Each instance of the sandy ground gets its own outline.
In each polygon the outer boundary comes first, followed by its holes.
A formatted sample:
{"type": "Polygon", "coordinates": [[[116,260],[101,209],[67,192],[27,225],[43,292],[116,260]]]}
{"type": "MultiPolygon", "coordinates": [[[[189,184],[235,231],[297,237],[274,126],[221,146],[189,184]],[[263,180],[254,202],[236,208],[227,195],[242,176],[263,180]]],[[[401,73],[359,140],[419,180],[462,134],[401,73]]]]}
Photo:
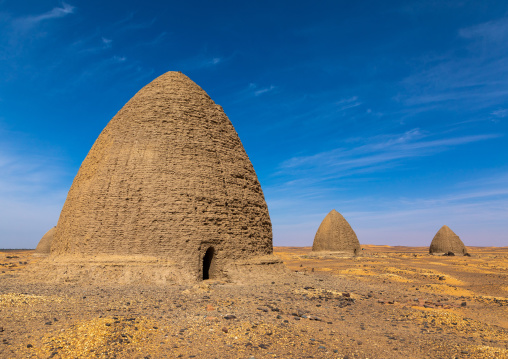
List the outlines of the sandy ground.
{"type": "Polygon", "coordinates": [[[99,287],[73,284],[52,284],[36,282],[26,276],[27,268],[41,260],[30,251],[0,251],[0,358],[508,358],[508,248],[468,248],[473,257],[442,257],[427,255],[427,248],[364,245],[361,258],[317,257],[310,255],[310,248],[278,247],[275,252],[290,270],[289,274],[241,285],[214,280],[186,286],[120,285],[113,283],[99,287]]]}

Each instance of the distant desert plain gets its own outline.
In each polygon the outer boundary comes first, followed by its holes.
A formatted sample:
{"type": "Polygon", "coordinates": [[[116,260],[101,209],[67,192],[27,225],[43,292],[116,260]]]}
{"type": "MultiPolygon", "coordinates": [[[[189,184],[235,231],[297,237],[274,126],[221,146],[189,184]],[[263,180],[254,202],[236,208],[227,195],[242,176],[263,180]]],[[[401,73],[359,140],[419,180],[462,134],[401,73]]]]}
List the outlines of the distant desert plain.
{"type": "Polygon", "coordinates": [[[274,247],[274,254],[284,262],[288,272],[268,278],[247,278],[240,283],[212,279],[186,285],[120,284],[112,282],[101,285],[77,283],[52,283],[35,280],[30,274],[30,269],[43,259],[30,250],[0,250],[0,358],[322,358],[508,358],[508,247],[467,247],[471,256],[433,256],[428,254],[428,247],[396,247],[362,244],[362,256],[343,258],[330,255],[314,256],[309,247],[274,247]]]}

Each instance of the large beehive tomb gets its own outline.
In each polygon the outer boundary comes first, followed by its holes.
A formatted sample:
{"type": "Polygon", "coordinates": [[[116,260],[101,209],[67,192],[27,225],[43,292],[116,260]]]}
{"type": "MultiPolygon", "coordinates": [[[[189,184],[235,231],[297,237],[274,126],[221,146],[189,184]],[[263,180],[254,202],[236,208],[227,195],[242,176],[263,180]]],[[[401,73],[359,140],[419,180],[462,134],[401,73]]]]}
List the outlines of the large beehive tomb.
{"type": "Polygon", "coordinates": [[[334,209],[329,212],[320,225],[315,236],[312,249],[313,252],[325,251],[330,252],[336,252],[356,255],[360,254],[361,250],[360,244],[354,231],[350,225],[342,215],[334,209]]]}
{"type": "Polygon", "coordinates": [[[177,277],[191,279],[207,279],[225,274],[230,263],[239,263],[272,255],[273,250],[271,222],[262,190],[253,167],[231,122],[220,107],[195,83],[180,72],[168,72],[154,80],[139,91],[113,118],[99,136],[83,162],[72,184],[60,216],[51,249],[51,256],[56,261],[63,257],[100,258],[106,261],[113,258],[153,258],[160,263],[165,263],[178,272],[177,277]]]}

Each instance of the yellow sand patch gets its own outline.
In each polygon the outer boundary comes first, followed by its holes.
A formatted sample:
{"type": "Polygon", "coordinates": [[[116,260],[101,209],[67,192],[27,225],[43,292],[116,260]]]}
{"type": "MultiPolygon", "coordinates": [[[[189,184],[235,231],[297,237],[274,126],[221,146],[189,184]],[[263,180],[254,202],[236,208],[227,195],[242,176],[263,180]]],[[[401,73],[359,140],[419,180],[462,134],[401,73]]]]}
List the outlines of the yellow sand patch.
{"type": "MultiPolygon", "coordinates": [[[[322,297],[330,299],[344,298],[345,300],[344,293],[345,292],[331,290],[327,290],[316,288],[310,288],[306,289],[297,289],[293,291],[295,292],[293,293],[303,295],[303,294],[307,295],[308,298],[322,297]]],[[[354,299],[358,299],[359,295],[352,293],[348,293],[349,296],[354,299]]]]}
{"type": "Polygon", "coordinates": [[[486,296],[479,296],[480,300],[482,301],[486,301],[492,303],[497,303],[505,305],[508,305],[508,298],[504,297],[486,296]]]}
{"type": "MultiPolygon", "coordinates": [[[[210,327],[207,338],[219,338],[227,345],[234,346],[234,356],[238,358],[246,358],[252,356],[252,346],[259,346],[267,343],[267,338],[270,338],[270,347],[273,347],[284,352],[283,358],[296,358],[306,356],[302,354],[301,343],[309,340],[309,334],[296,326],[281,326],[268,323],[261,323],[253,326],[251,322],[240,322],[234,327],[229,327],[227,333],[222,332],[222,324],[210,327]]],[[[207,351],[207,355],[204,354],[198,357],[203,358],[216,357],[209,353],[217,353],[216,345],[211,339],[210,346],[207,351]]],[[[264,356],[260,354],[263,357],[270,358],[278,356],[268,354],[264,356]]],[[[205,343],[209,341],[205,339],[205,343]]]]}
{"type": "Polygon", "coordinates": [[[448,275],[442,274],[442,277],[444,277],[447,285],[462,286],[466,285],[466,283],[462,281],[448,275]]]}
{"type": "Polygon", "coordinates": [[[340,274],[349,275],[374,276],[377,275],[376,273],[366,269],[358,268],[349,268],[344,270],[340,270],[336,271],[340,274]]]}
{"type": "Polygon", "coordinates": [[[273,254],[282,260],[282,261],[287,262],[289,261],[298,259],[298,256],[290,254],[282,253],[283,252],[278,252],[273,254]]]}
{"type": "Polygon", "coordinates": [[[403,269],[392,267],[387,267],[383,269],[383,270],[389,273],[400,274],[409,274],[414,275],[416,272],[416,270],[412,269],[403,269]]]}
{"type": "Polygon", "coordinates": [[[443,309],[435,307],[425,307],[417,305],[412,305],[411,308],[422,311],[432,312],[443,311],[443,309]]]}
{"type": "Polygon", "coordinates": [[[0,306],[6,307],[10,307],[24,305],[32,306],[37,305],[41,303],[50,301],[55,302],[62,302],[63,299],[59,297],[53,297],[33,295],[22,294],[14,293],[4,294],[0,295],[0,306]]]}
{"type": "MultiPolygon", "coordinates": [[[[365,275],[367,276],[359,276],[355,278],[355,280],[365,282],[369,282],[376,281],[379,279],[375,276],[369,276],[365,275]]],[[[333,275],[337,277],[350,278],[350,276],[349,275],[345,275],[333,273],[333,275]]]]}
{"type": "Polygon", "coordinates": [[[104,358],[115,357],[116,354],[121,353],[128,357],[136,357],[142,354],[156,354],[162,337],[158,329],[157,323],[144,317],[139,317],[134,319],[124,318],[97,318],[74,325],[57,336],[44,338],[42,347],[31,351],[41,357],[47,357],[56,351],[59,358],[86,358],[95,357],[104,358]]]}
{"type": "Polygon", "coordinates": [[[412,322],[437,328],[441,328],[461,333],[472,336],[480,336],[484,338],[500,340],[505,340],[505,335],[504,330],[494,326],[487,325],[479,321],[464,317],[451,311],[445,310],[420,310],[418,311],[413,311],[403,316],[403,318],[412,322]]]}
{"type": "Polygon", "coordinates": [[[449,263],[441,262],[429,261],[428,263],[433,265],[448,266],[451,264],[449,263]]]}
{"type": "Polygon", "coordinates": [[[494,347],[486,346],[477,346],[473,347],[468,347],[470,354],[475,354],[474,357],[483,358],[493,358],[497,359],[504,358],[508,358],[508,349],[494,347]]]}
{"type": "Polygon", "coordinates": [[[402,277],[398,275],[389,273],[384,273],[386,274],[378,275],[380,276],[378,277],[385,278],[392,281],[404,283],[408,283],[413,282],[412,280],[402,277]]]}
{"type": "Polygon", "coordinates": [[[445,294],[455,296],[469,296],[467,297],[475,296],[475,293],[469,290],[460,288],[446,284],[427,284],[419,288],[421,292],[445,294]]]}
{"type": "Polygon", "coordinates": [[[496,271],[488,270],[476,265],[471,265],[467,266],[462,266],[459,271],[473,273],[494,274],[498,274],[498,272],[496,271]]]}
{"type": "Polygon", "coordinates": [[[441,272],[432,270],[428,270],[424,271],[420,271],[418,274],[426,279],[439,280],[439,277],[444,277],[446,282],[446,283],[443,284],[449,285],[462,286],[466,285],[466,283],[451,276],[441,272]]]}

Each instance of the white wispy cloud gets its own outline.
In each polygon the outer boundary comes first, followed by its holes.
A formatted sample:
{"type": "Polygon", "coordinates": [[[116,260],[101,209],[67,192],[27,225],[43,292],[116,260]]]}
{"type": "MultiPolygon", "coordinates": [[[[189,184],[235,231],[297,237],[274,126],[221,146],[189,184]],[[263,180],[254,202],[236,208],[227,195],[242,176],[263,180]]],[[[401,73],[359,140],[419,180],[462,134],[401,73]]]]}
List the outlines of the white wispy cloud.
{"type": "Polygon", "coordinates": [[[429,245],[432,237],[441,225],[447,224],[459,235],[467,245],[508,245],[508,239],[505,228],[508,210],[508,190],[507,173],[498,173],[492,177],[483,177],[473,182],[459,183],[449,188],[450,194],[437,196],[406,198],[394,198],[378,199],[377,210],[370,210],[366,200],[359,197],[358,204],[368,209],[355,211],[349,213],[360,229],[367,237],[369,242],[382,243],[388,240],[402,243],[412,241],[411,245],[429,245]],[[404,238],[408,233],[412,234],[404,238]]]}
{"type": "MultiPolygon", "coordinates": [[[[69,82],[69,86],[77,87],[82,85],[83,83],[96,80],[105,74],[114,75],[121,73],[125,74],[128,76],[138,76],[139,69],[138,65],[133,62],[128,61],[126,56],[115,55],[110,57],[102,58],[96,61],[90,63],[87,67],[82,69],[79,76],[75,77],[73,81],[69,82]]],[[[143,77],[150,76],[150,72],[146,72],[143,77]]]]}
{"type": "Polygon", "coordinates": [[[130,13],[129,15],[111,24],[110,29],[119,33],[124,32],[136,30],[147,29],[151,27],[156,23],[157,19],[155,18],[148,21],[141,22],[135,21],[135,13],[130,13]]]}
{"type": "Polygon", "coordinates": [[[492,112],[491,111],[491,115],[492,115],[499,118],[503,118],[508,117],[508,109],[499,109],[492,112]]]}
{"type": "Polygon", "coordinates": [[[105,48],[110,48],[112,45],[112,41],[113,40],[109,39],[102,37],[102,43],[103,43],[105,48]]]}
{"type": "Polygon", "coordinates": [[[348,109],[360,106],[363,104],[359,101],[357,96],[353,96],[351,97],[342,99],[336,102],[337,107],[335,111],[344,111],[348,109]]]}
{"type": "Polygon", "coordinates": [[[63,168],[59,159],[47,153],[28,153],[9,141],[5,133],[0,133],[2,140],[0,147],[0,231],[2,235],[0,239],[0,248],[34,248],[43,234],[58,222],[59,213],[64,203],[72,175],[63,168]]]}
{"type": "MultiPolygon", "coordinates": [[[[403,166],[416,157],[431,156],[456,147],[500,137],[494,134],[448,137],[441,135],[432,135],[417,128],[399,134],[381,135],[368,138],[345,141],[343,147],[306,156],[293,157],[281,163],[270,184],[263,187],[273,223],[275,245],[311,245],[315,231],[328,211],[335,208],[345,215],[357,232],[362,243],[426,245],[427,236],[431,238],[444,221],[466,231],[468,224],[476,219],[478,226],[487,226],[490,220],[496,228],[496,233],[492,235],[492,241],[501,242],[503,217],[508,209],[508,178],[499,175],[453,185],[448,194],[442,196],[414,197],[400,197],[389,195],[385,198],[381,192],[375,195],[366,195],[357,189],[376,181],[377,177],[396,166],[403,166]]],[[[470,232],[465,238],[479,245],[478,233],[470,232]]]]}
{"type": "Polygon", "coordinates": [[[61,167],[55,165],[50,157],[45,157],[34,154],[18,154],[10,153],[4,148],[0,148],[0,197],[5,198],[32,198],[34,194],[46,192],[56,183],[58,183],[63,175],[61,167]]]}
{"type": "Polygon", "coordinates": [[[99,29],[95,29],[92,33],[88,34],[77,39],[65,47],[62,48],[67,52],[67,56],[71,56],[76,53],[80,54],[93,55],[103,52],[112,48],[114,43],[113,38],[105,37],[99,29]]]}
{"type": "Polygon", "coordinates": [[[320,178],[341,177],[349,176],[356,173],[377,171],[384,167],[388,168],[396,165],[398,160],[431,155],[443,151],[452,147],[499,137],[499,135],[490,134],[465,136],[452,138],[432,139],[417,128],[398,135],[384,135],[366,139],[365,144],[350,148],[343,147],[307,156],[300,156],[291,158],[281,163],[279,174],[286,174],[290,173],[302,175],[308,173],[314,176],[318,173],[320,178]]]}
{"type": "Polygon", "coordinates": [[[487,41],[498,42],[505,42],[508,38],[508,18],[504,18],[498,19],[479,24],[470,27],[459,29],[459,35],[464,38],[471,39],[475,39],[479,38],[487,41]]]}
{"type": "Polygon", "coordinates": [[[192,58],[183,61],[179,66],[177,63],[176,68],[180,69],[186,72],[188,71],[199,70],[216,67],[224,62],[225,60],[224,58],[217,56],[212,56],[201,54],[192,58]]]}
{"type": "Polygon", "coordinates": [[[463,39],[466,43],[447,52],[431,56],[426,55],[415,68],[412,74],[405,78],[401,83],[403,90],[397,99],[411,107],[411,111],[420,109],[426,109],[430,110],[446,106],[446,109],[457,108],[468,111],[488,109],[504,104],[508,91],[508,48],[505,44],[508,40],[508,16],[500,19],[457,30],[457,37],[463,39]]]}
{"type": "Polygon", "coordinates": [[[153,40],[144,42],[139,44],[141,46],[156,46],[160,45],[167,36],[168,33],[164,31],[155,37],[153,40]]]}
{"type": "Polygon", "coordinates": [[[45,13],[37,15],[32,15],[18,18],[13,21],[13,26],[19,30],[28,30],[34,26],[44,21],[48,20],[61,18],[74,13],[76,8],[74,6],[64,3],[63,2],[61,7],[56,7],[49,11],[45,13]]]}
{"type": "Polygon", "coordinates": [[[266,93],[270,92],[276,89],[277,88],[273,85],[268,86],[270,87],[260,88],[258,89],[256,85],[252,84],[250,85],[255,85],[252,87],[256,90],[254,90],[254,94],[255,96],[259,96],[266,93]]]}
{"type": "Polygon", "coordinates": [[[442,225],[447,224],[458,234],[467,245],[479,246],[488,245],[507,246],[506,224],[508,209],[508,173],[500,172],[473,180],[455,184],[448,188],[449,193],[444,195],[415,196],[410,198],[389,196],[384,197],[380,192],[375,198],[356,193],[348,196],[348,190],[333,196],[334,191],[328,190],[326,194],[320,193],[314,197],[314,187],[307,191],[310,196],[300,195],[306,192],[306,184],[301,183],[291,189],[295,195],[289,196],[273,192],[270,187],[265,190],[272,220],[275,245],[295,245],[310,246],[317,229],[327,212],[334,208],[343,214],[356,232],[361,243],[422,246],[428,246],[434,235],[442,225]]]}

